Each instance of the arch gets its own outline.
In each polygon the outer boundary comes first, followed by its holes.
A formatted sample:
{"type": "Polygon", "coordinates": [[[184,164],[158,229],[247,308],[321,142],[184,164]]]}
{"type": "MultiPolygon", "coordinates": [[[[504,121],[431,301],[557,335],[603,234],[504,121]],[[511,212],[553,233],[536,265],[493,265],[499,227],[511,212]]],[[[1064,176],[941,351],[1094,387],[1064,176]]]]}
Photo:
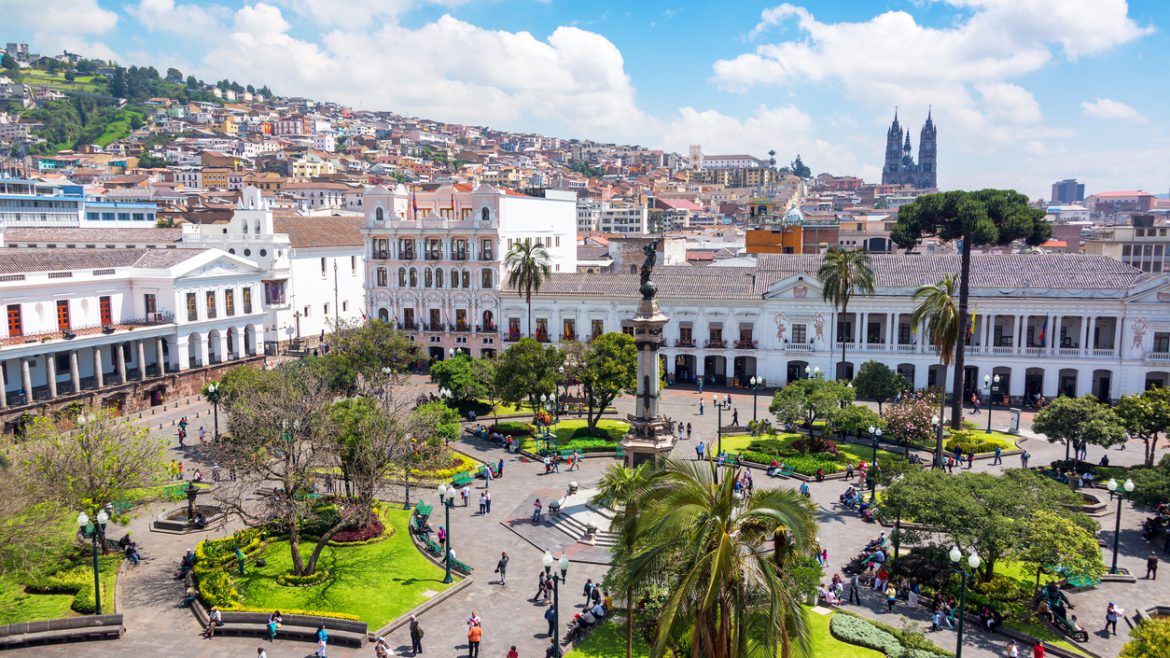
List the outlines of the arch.
{"type": "Polygon", "coordinates": [[[853,378],[855,369],[853,362],[847,361],[838,362],[836,366],[837,370],[837,374],[836,379],[843,381],[851,380],[853,378]]]}
{"type": "Polygon", "coordinates": [[[418,277],[416,268],[411,267],[409,271],[409,287],[413,288],[418,287],[418,277]]]}
{"type": "Polygon", "coordinates": [[[808,378],[808,374],[805,370],[809,365],[808,361],[800,360],[789,360],[786,366],[786,382],[791,382],[802,379],[808,378]]]}
{"type": "Polygon", "coordinates": [[[1032,404],[1043,392],[1044,368],[1029,368],[1025,371],[1024,390],[1025,404],[1032,404]]]}
{"type": "Polygon", "coordinates": [[[229,327],[226,331],[226,360],[232,360],[239,359],[240,355],[238,351],[239,347],[238,332],[238,328],[234,327],[229,327]]]}
{"type": "Polygon", "coordinates": [[[456,268],[452,268],[450,274],[451,288],[459,288],[459,270],[456,268]]]}
{"type": "Polygon", "coordinates": [[[380,287],[388,286],[388,272],[387,268],[383,267],[377,267],[376,270],[376,285],[380,287]]]}
{"type": "Polygon", "coordinates": [[[1010,401],[1011,382],[1012,380],[1012,371],[1010,367],[1000,366],[992,368],[991,392],[990,390],[992,404],[1004,404],[1010,401]],[[995,377],[999,378],[998,382],[995,381],[995,377]]]}
{"type": "Polygon", "coordinates": [[[470,288],[470,272],[466,269],[461,272],[462,280],[462,288],[466,289],[470,288]]]}
{"type": "Polygon", "coordinates": [[[1072,397],[1077,397],[1078,392],[1077,387],[1077,369],[1066,368],[1059,371],[1058,376],[1058,385],[1057,394],[1072,397]]]}
{"type": "Polygon", "coordinates": [[[444,288],[444,270],[441,268],[436,268],[435,273],[435,288],[444,288]]]}
{"type": "Polygon", "coordinates": [[[481,288],[486,289],[490,289],[494,288],[494,274],[493,270],[489,268],[484,268],[481,273],[481,288]]]}
{"type": "Polygon", "coordinates": [[[693,354],[680,354],[675,356],[673,369],[675,382],[686,383],[694,383],[696,378],[695,357],[693,354]]]}
{"type": "MultiPolygon", "coordinates": [[[[928,367],[927,388],[940,388],[945,390],[949,383],[950,378],[945,375],[943,366],[938,364],[933,364],[928,367]]],[[[946,369],[946,373],[949,373],[949,369],[946,369]]]]}
{"type": "Polygon", "coordinates": [[[402,288],[406,287],[407,283],[407,271],[405,267],[400,267],[398,271],[398,286],[402,288]]]}
{"type": "Polygon", "coordinates": [[[911,387],[914,387],[916,368],[914,364],[908,363],[901,363],[896,366],[896,372],[903,377],[910,383],[911,387]]]}
{"type": "Polygon", "coordinates": [[[207,344],[208,364],[204,365],[216,364],[222,362],[224,357],[220,350],[220,339],[222,335],[219,329],[212,329],[207,336],[207,344]]]}
{"type": "Polygon", "coordinates": [[[496,356],[496,350],[492,348],[483,348],[481,351],[481,357],[491,359],[496,356]]]}
{"type": "Polygon", "coordinates": [[[384,222],[384,209],[380,206],[376,208],[375,214],[377,222],[384,222]]]}
{"type": "Polygon", "coordinates": [[[247,356],[253,356],[257,355],[256,328],[252,325],[247,325],[244,329],[244,340],[245,352],[247,356]]]}
{"type": "Polygon", "coordinates": [[[495,331],[494,314],[492,310],[484,310],[482,313],[482,324],[481,326],[483,331],[495,331]]]}
{"type": "Polygon", "coordinates": [[[426,268],[424,271],[424,287],[429,288],[433,287],[433,272],[431,268],[426,268]]]}
{"type": "Polygon", "coordinates": [[[740,387],[748,386],[750,379],[757,375],[757,359],[753,356],[736,356],[733,362],[733,384],[740,387]]]}
{"type": "Polygon", "coordinates": [[[1091,392],[1100,400],[1104,402],[1109,402],[1113,399],[1112,388],[1113,372],[1108,369],[1095,369],[1092,375],[1092,387],[1091,392]]]}
{"type": "Polygon", "coordinates": [[[709,355],[704,358],[704,365],[703,376],[708,384],[719,385],[725,385],[727,380],[726,373],[726,357],[719,355],[709,355]]]}
{"type": "Polygon", "coordinates": [[[1146,374],[1145,384],[1144,389],[1147,390],[1154,388],[1164,388],[1170,385],[1170,372],[1162,371],[1151,371],[1146,374]]]}
{"type": "Polygon", "coordinates": [[[490,212],[489,207],[485,206],[481,208],[481,217],[482,221],[486,222],[490,222],[490,212]]]}
{"type": "Polygon", "coordinates": [[[377,314],[378,319],[382,322],[389,322],[390,315],[388,309],[384,307],[379,307],[377,314]]]}
{"type": "Polygon", "coordinates": [[[204,339],[203,335],[197,332],[193,332],[187,336],[188,344],[188,368],[194,368],[206,365],[202,361],[202,347],[204,344],[204,339]]]}

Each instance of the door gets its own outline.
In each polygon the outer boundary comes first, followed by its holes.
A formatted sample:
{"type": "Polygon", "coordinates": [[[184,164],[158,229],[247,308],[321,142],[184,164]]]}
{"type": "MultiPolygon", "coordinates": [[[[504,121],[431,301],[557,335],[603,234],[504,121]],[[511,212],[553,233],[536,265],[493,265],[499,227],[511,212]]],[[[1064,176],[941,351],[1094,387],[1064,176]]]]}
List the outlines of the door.
{"type": "Polygon", "coordinates": [[[57,311],[58,331],[70,331],[70,323],[69,302],[66,300],[59,300],[57,303],[57,311]]]}
{"type": "Polygon", "coordinates": [[[102,326],[108,326],[113,324],[112,319],[112,315],[111,298],[108,296],[103,296],[99,298],[101,322],[102,326]]]}

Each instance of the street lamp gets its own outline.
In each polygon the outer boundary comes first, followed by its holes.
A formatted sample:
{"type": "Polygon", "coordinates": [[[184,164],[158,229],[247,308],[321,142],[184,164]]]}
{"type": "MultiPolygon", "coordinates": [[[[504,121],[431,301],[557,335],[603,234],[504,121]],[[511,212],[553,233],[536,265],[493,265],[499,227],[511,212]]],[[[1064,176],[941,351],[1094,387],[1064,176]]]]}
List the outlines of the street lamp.
{"type": "Polygon", "coordinates": [[[943,465],[942,457],[943,449],[943,435],[941,419],[938,415],[933,415],[931,419],[932,424],[935,426],[936,434],[935,468],[942,471],[943,465]]]}
{"type": "Polygon", "coordinates": [[[405,472],[405,500],[403,508],[405,510],[411,508],[410,493],[410,477],[415,449],[415,438],[407,436],[408,446],[408,451],[405,472]]]}
{"type": "Polygon", "coordinates": [[[456,494],[454,485],[448,486],[444,484],[440,484],[437,489],[440,504],[443,504],[445,515],[445,523],[447,532],[444,561],[446,567],[445,576],[443,582],[448,585],[453,582],[451,571],[452,532],[452,528],[450,522],[450,509],[454,506],[455,492],[456,494]]]}
{"type": "Polygon", "coordinates": [[[554,585],[554,592],[553,609],[554,613],[553,636],[553,656],[557,658],[561,656],[559,637],[559,584],[566,581],[569,559],[563,555],[556,561],[548,550],[542,556],[542,562],[546,576],[550,575],[554,585]],[[551,570],[554,564],[558,566],[559,574],[551,574],[551,570]]]}
{"type": "Polygon", "coordinates": [[[207,399],[213,404],[214,426],[213,437],[217,442],[219,438],[218,423],[218,407],[220,400],[220,386],[218,382],[213,381],[208,384],[207,391],[207,399]]]}
{"type": "Polygon", "coordinates": [[[870,470],[867,474],[867,483],[869,486],[871,494],[871,502],[875,500],[877,457],[877,453],[882,432],[881,427],[869,426],[868,431],[871,437],[872,445],[872,451],[871,466],[870,470]]]}
{"type": "MultiPolygon", "coordinates": [[[[731,408],[731,403],[725,400],[721,401],[717,395],[712,394],[712,405],[718,410],[717,425],[717,435],[718,443],[717,458],[723,454],[722,447],[722,410],[731,408]]],[[[716,474],[716,481],[717,483],[719,474],[717,469],[716,474]]]]}
{"type": "Polygon", "coordinates": [[[958,547],[954,546],[950,551],[949,556],[955,567],[961,574],[961,594],[958,618],[957,641],[955,658],[961,658],[962,652],[962,643],[964,627],[965,605],[965,596],[968,578],[973,575],[980,565],[982,559],[973,549],[967,557],[967,564],[970,568],[970,572],[961,565],[962,553],[958,547]]]}
{"type": "Polygon", "coordinates": [[[987,421],[987,432],[990,433],[992,421],[991,415],[992,393],[994,391],[998,391],[1000,381],[1000,377],[998,374],[993,377],[990,375],[984,375],[984,384],[987,391],[987,412],[988,416],[987,421]]]}
{"type": "Polygon", "coordinates": [[[1118,568],[1117,563],[1118,559],[1120,524],[1122,508],[1122,502],[1125,495],[1134,491],[1135,487],[1134,483],[1128,478],[1123,485],[1119,485],[1115,479],[1111,478],[1106,485],[1112,496],[1116,494],[1117,502],[1117,508],[1113,546],[1113,553],[1112,566],[1110,570],[1110,574],[1118,574],[1118,568]]]}
{"type": "Polygon", "coordinates": [[[749,381],[751,387],[753,392],[753,421],[757,421],[757,405],[758,391],[764,379],[752,376],[749,381]]]}
{"type": "Polygon", "coordinates": [[[84,511],[80,512],[77,518],[77,523],[83,536],[91,538],[92,542],[95,597],[95,615],[102,615],[100,572],[98,554],[98,541],[99,535],[104,535],[104,529],[109,517],[104,509],[97,512],[96,522],[91,526],[89,517],[84,511]]]}

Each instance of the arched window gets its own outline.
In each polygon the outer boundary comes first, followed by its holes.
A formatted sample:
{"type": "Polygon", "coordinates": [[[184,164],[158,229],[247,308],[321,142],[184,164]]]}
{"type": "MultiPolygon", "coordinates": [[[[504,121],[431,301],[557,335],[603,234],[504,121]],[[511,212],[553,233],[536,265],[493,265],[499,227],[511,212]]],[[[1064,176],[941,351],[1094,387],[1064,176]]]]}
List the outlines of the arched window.
{"type": "Polygon", "coordinates": [[[489,208],[485,206],[481,210],[481,216],[483,221],[486,222],[490,221],[490,212],[489,208]]]}
{"type": "Polygon", "coordinates": [[[407,280],[406,277],[406,268],[399,268],[398,273],[398,287],[406,287],[407,280]]]}
{"type": "Polygon", "coordinates": [[[428,288],[432,287],[433,283],[433,273],[431,269],[427,268],[424,272],[424,287],[428,288]]]}
{"type": "Polygon", "coordinates": [[[389,322],[389,311],[385,308],[380,308],[378,311],[378,319],[383,322],[389,322]]]}
{"type": "Polygon", "coordinates": [[[462,272],[462,288],[470,288],[470,273],[467,269],[462,272]]]}
{"type": "Polygon", "coordinates": [[[450,273],[451,287],[454,288],[459,288],[459,274],[458,270],[453,268],[450,273]]]}
{"type": "Polygon", "coordinates": [[[483,331],[492,331],[495,329],[494,320],[494,313],[490,310],[485,310],[482,315],[483,324],[482,327],[483,331]]]}
{"type": "Polygon", "coordinates": [[[380,287],[384,287],[388,285],[388,274],[387,269],[383,267],[376,268],[376,285],[380,287]]]}
{"type": "Polygon", "coordinates": [[[409,283],[410,287],[417,287],[418,285],[417,271],[414,267],[409,270],[409,283]]]}
{"type": "Polygon", "coordinates": [[[490,269],[483,269],[481,273],[481,288],[486,289],[493,289],[493,271],[490,269]]]}
{"type": "Polygon", "coordinates": [[[441,268],[435,269],[435,288],[444,288],[444,272],[441,268]]]}
{"type": "Polygon", "coordinates": [[[376,210],[376,221],[380,223],[384,221],[384,211],[382,207],[378,207],[376,210]]]}

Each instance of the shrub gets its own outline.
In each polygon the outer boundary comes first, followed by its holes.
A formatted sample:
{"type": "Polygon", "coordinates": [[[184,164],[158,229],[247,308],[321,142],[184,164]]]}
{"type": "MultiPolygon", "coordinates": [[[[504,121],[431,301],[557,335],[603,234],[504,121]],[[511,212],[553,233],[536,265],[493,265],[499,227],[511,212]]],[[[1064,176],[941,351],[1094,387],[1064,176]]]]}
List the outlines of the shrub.
{"type": "Polygon", "coordinates": [[[993,452],[996,446],[1005,447],[1003,441],[997,441],[985,435],[980,435],[971,430],[965,430],[952,431],[944,446],[948,452],[953,452],[956,446],[960,447],[963,453],[975,452],[975,454],[993,452]]]}
{"type": "MultiPolygon", "coordinates": [[[[41,594],[70,594],[75,595],[70,606],[73,611],[82,614],[93,614],[96,610],[92,566],[89,558],[83,558],[59,570],[39,577],[26,584],[25,589],[28,593],[41,594]]],[[[116,570],[124,558],[120,552],[99,557],[103,577],[112,570],[116,570]]],[[[105,593],[108,598],[113,596],[113,591],[105,593]]]]}
{"type": "Polygon", "coordinates": [[[900,658],[903,652],[903,646],[895,636],[878,628],[866,620],[842,614],[834,614],[830,621],[830,632],[837,640],[882,652],[888,658],[900,658]]]}
{"type": "Polygon", "coordinates": [[[451,456],[451,461],[449,466],[445,468],[412,468],[411,473],[412,477],[444,480],[451,478],[460,473],[475,471],[481,465],[473,460],[465,456],[453,453],[451,456]]]}
{"type": "Polygon", "coordinates": [[[585,438],[581,439],[574,439],[560,447],[565,450],[577,450],[583,453],[596,452],[609,452],[614,451],[616,447],[616,443],[610,439],[592,438],[585,438]]]}
{"type": "Polygon", "coordinates": [[[535,428],[532,424],[523,422],[508,421],[498,423],[491,426],[490,430],[504,435],[513,436],[528,436],[535,433],[535,428]]]}
{"type": "Polygon", "coordinates": [[[339,544],[349,544],[357,542],[367,542],[372,539],[380,538],[385,531],[385,527],[376,514],[372,514],[367,523],[359,527],[344,529],[333,536],[332,543],[339,544]]]}
{"type": "Polygon", "coordinates": [[[288,587],[299,587],[315,585],[323,582],[332,576],[331,571],[324,569],[318,569],[313,574],[305,576],[299,576],[289,573],[280,574],[275,581],[280,585],[288,587]]]}
{"type": "Polygon", "coordinates": [[[837,445],[834,441],[818,438],[809,438],[795,441],[790,444],[790,448],[799,453],[822,453],[837,456],[839,455],[839,450],[837,445]]]}
{"type": "Polygon", "coordinates": [[[809,454],[788,456],[783,458],[785,465],[792,467],[797,473],[808,476],[814,475],[818,469],[823,469],[827,475],[841,471],[845,469],[834,455],[826,453],[811,453],[809,454]]]}
{"type": "Polygon", "coordinates": [[[208,567],[197,564],[194,570],[200,597],[207,606],[216,606],[222,609],[232,609],[241,604],[241,598],[238,590],[234,587],[231,577],[221,568],[208,567]]]}
{"type": "Polygon", "coordinates": [[[601,439],[611,440],[611,434],[606,430],[599,427],[591,428],[586,426],[574,430],[569,439],[588,438],[592,437],[601,439]]]}

